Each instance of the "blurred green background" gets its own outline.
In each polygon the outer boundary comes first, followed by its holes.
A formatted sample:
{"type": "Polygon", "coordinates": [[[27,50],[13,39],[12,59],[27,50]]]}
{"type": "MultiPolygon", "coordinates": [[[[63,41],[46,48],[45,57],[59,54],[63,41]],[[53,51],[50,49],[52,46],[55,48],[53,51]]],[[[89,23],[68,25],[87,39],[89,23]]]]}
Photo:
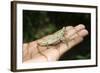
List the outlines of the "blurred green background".
{"type": "Polygon", "coordinates": [[[90,53],[91,49],[90,42],[91,42],[90,38],[91,40],[90,36],[91,32],[90,30],[91,30],[90,26],[91,28],[91,23],[90,18],[91,20],[91,15],[88,13],[73,13],[69,12],[71,13],[65,12],[59,12],[43,11],[37,11],[23,10],[23,43],[33,41],[47,35],[52,33],[60,29],[65,26],[75,26],[79,24],[83,24],[85,25],[87,30],[88,30],[89,34],[87,37],[85,37],[84,41],[74,47],[63,55],[61,57],[59,60],[74,60],[78,59],[76,60],[83,59],[90,59],[91,57],[90,53]]]}

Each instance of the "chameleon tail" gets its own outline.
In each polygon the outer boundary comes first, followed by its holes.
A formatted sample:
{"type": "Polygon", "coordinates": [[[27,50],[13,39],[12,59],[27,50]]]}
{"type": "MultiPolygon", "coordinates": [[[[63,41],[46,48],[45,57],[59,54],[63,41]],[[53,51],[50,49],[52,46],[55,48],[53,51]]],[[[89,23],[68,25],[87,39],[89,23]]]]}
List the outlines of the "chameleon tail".
{"type": "Polygon", "coordinates": [[[43,56],[44,56],[47,61],[48,61],[48,57],[41,52],[39,48],[40,45],[38,43],[37,47],[38,53],[39,53],[43,56]]]}

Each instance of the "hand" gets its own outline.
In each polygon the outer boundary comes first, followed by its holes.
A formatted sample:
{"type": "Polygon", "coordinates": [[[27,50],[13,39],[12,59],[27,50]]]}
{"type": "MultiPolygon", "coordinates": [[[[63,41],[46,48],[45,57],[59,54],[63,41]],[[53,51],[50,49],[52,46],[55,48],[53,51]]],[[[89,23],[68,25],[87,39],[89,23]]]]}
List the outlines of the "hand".
{"type": "MultiPolygon", "coordinates": [[[[81,42],[82,42],[83,38],[87,35],[88,35],[88,31],[86,30],[84,25],[83,24],[79,24],[81,25],[78,25],[74,27],[70,26],[66,27],[67,32],[65,32],[65,40],[69,39],[71,40],[66,43],[67,42],[61,42],[55,45],[49,46],[39,46],[37,41],[38,41],[38,40],[34,41],[33,41],[29,43],[24,43],[23,46],[23,62],[27,63],[32,62],[40,62],[53,61],[57,61],[60,57],[60,56],[69,50],[74,46],[81,42]]],[[[46,37],[44,37],[40,39],[38,39],[40,40],[44,38],[46,37]]]]}

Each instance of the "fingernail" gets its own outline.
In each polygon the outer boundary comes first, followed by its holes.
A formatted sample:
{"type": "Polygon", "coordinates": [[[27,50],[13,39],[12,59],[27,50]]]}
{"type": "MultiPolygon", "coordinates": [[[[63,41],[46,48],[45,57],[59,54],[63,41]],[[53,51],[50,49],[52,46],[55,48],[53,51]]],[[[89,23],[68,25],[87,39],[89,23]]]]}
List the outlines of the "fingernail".
{"type": "Polygon", "coordinates": [[[76,26],[75,29],[77,31],[84,29],[86,27],[82,24],[80,24],[76,26]]]}
{"type": "Polygon", "coordinates": [[[88,31],[86,30],[81,30],[79,33],[80,36],[85,37],[87,34],[88,36],[88,31]]]}

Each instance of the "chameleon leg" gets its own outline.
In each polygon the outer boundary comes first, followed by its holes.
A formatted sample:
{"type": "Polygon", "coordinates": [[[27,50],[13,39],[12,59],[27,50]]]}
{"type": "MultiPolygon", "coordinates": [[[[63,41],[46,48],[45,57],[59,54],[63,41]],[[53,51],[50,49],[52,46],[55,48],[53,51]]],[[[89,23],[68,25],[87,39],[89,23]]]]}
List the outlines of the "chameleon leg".
{"type": "Polygon", "coordinates": [[[65,30],[63,36],[63,38],[61,40],[65,43],[67,47],[69,47],[69,43],[67,43],[71,40],[68,38],[66,38],[65,33],[66,31],[66,36],[68,34],[67,30],[65,30]]]}
{"type": "Polygon", "coordinates": [[[49,49],[48,42],[46,46],[47,48],[48,49],[49,49]]]}
{"type": "MultiPolygon", "coordinates": [[[[69,41],[75,40],[73,39],[75,38],[70,39],[70,37],[71,37],[75,34],[73,34],[70,36],[69,37],[69,38],[64,35],[67,35],[68,33],[68,29],[66,30],[64,30],[63,38],[61,39],[65,44],[66,42],[67,47],[69,47],[69,41]]],[[[75,33],[79,36],[81,36],[77,33],[79,32],[73,27],[72,27],[75,31],[75,33]]]]}
{"type": "Polygon", "coordinates": [[[38,53],[45,57],[45,58],[48,62],[48,57],[41,52],[39,48],[39,46],[41,45],[37,44],[38,53]]]}
{"type": "Polygon", "coordinates": [[[68,48],[69,46],[69,42],[70,40],[69,39],[64,37],[63,43],[64,42],[65,43],[68,48]]]}

